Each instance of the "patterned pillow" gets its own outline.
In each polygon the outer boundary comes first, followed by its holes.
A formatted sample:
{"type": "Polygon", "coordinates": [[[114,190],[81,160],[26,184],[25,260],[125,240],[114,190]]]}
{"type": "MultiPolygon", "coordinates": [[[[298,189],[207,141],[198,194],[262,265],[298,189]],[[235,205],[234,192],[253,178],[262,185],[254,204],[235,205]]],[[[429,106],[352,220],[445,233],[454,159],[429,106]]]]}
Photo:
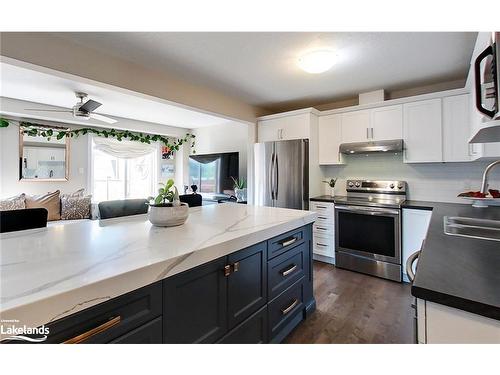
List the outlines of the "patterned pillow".
{"type": "Polygon", "coordinates": [[[91,195],[86,196],[79,196],[61,197],[61,220],[87,219],[90,217],[91,195]]]}
{"type": "Polygon", "coordinates": [[[81,188],[72,193],[64,193],[60,195],[61,199],[71,197],[83,197],[84,195],[85,189],[83,188],[81,188]]]}
{"type": "Polygon", "coordinates": [[[20,209],[24,209],[26,208],[25,199],[25,195],[24,193],[20,194],[20,195],[0,200],[0,211],[15,210],[20,209]]]}

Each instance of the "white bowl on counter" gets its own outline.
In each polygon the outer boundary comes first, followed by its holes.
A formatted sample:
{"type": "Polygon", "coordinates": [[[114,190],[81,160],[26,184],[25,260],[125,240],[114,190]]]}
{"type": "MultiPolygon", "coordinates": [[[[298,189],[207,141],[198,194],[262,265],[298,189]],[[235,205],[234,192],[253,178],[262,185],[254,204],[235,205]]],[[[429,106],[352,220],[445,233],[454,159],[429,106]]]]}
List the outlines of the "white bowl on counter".
{"type": "Polygon", "coordinates": [[[161,227],[168,227],[177,226],[181,225],[185,223],[189,215],[189,207],[187,203],[181,203],[177,207],[170,203],[169,204],[157,205],[150,205],[148,216],[149,220],[153,225],[161,227]]]}

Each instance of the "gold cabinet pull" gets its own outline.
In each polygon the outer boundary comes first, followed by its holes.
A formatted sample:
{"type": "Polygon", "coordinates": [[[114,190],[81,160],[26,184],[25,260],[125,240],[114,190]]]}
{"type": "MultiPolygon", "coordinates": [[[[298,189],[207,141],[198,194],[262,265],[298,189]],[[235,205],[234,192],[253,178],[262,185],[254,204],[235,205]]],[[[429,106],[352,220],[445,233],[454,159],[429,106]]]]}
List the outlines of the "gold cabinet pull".
{"type": "Polygon", "coordinates": [[[81,334],[74,337],[63,342],[65,344],[74,344],[81,343],[92,337],[109,329],[121,322],[121,316],[117,316],[102,324],[81,334]]]}
{"type": "Polygon", "coordinates": [[[228,277],[231,273],[231,265],[225,265],[224,268],[224,276],[228,277]]]}
{"type": "Polygon", "coordinates": [[[235,262],[233,265],[233,272],[238,272],[239,270],[240,263],[239,262],[235,262]]]}
{"type": "Polygon", "coordinates": [[[281,243],[282,246],[285,247],[294,243],[299,239],[297,237],[293,237],[288,239],[287,239],[282,242],[281,243]]]}
{"type": "Polygon", "coordinates": [[[282,276],[286,276],[293,272],[297,267],[296,263],[295,265],[294,263],[290,268],[286,270],[281,272],[282,276]]]}
{"type": "Polygon", "coordinates": [[[292,303],[291,305],[286,308],[281,310],[283,316],[289,313],[299,302],[298,298],[297,300],[296,298],[292,303]]]}

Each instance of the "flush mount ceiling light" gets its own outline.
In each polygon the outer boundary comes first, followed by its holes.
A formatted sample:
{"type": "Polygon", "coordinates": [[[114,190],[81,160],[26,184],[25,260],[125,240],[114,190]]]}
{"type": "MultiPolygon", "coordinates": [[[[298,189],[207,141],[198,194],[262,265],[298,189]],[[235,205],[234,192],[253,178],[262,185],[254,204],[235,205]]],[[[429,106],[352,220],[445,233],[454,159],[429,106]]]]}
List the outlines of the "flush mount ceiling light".
{"type": "Polygon", "coordinates": [[[317,50],[305,54],[299,58],[298,63],[299,67],[305,71],[312,74],[317,74],[322,73],[330,69],[334,64],[336,55],[333,51],[327,50],[317,50]]]}

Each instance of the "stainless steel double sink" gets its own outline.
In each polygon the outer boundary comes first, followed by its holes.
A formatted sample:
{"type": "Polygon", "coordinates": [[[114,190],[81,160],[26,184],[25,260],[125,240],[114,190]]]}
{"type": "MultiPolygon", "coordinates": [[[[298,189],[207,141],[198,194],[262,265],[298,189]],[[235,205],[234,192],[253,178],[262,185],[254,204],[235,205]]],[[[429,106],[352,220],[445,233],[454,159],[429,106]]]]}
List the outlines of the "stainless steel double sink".
{"type": "Polygon", "coordinates": [[[450,235],[481,239],[497,241],[500,241],[500,221],[496,220],[481,219],[464,217],[452,216],[451,217],[445,216],[444,219],[444,234],[450,235]]]}

